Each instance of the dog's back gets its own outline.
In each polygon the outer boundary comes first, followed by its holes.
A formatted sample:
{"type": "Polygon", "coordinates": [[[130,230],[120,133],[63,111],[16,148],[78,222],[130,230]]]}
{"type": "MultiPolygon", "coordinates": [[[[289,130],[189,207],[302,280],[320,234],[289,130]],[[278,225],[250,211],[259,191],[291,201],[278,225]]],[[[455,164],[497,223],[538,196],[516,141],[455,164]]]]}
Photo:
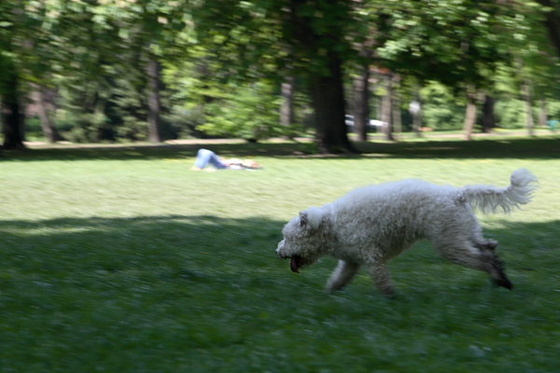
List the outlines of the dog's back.
{"type": "Polygon", "coordinates": [[[345,237],[352,237],[358,240],[374,240],[377,245],[384,244],[391,246],[395,241],[412,242],[419,239],[427,239],[432,240],[446,230],[459,230],[461,225],[470,226],[477,224],[471,209],[478,208],[486,213],[510,210],[522,204],[529,202],[536,178],[527,170],[518,170],[512,174],[510,187],[501,187],[477,185],[458,188],[451,186],[433,184],[419,179],[409,179],[364,187],[353,190],[331,204],[339,226],[338,229],[345,231],[345,237]]]}
{"type": "Polygon", "coordinates": [[[537,178],[527,169],[519,169],[512,173],[510,185],[506,187],[498,187],[490,185],[471,185],[460,188],[451,186],[434,184],[418,179],[408,179],[399,181],[367,186],[354,190],[332,203],[340,209],[355,209],[360,205],[382,205],[384,210],[401,209],[407,206],[415,206],[416,208],[420,205],[448,203],[463,204],[468,203],[474,208],[478,208],[484,213],[507,212],[531,201],[532,194],[536,187],[537,178]]]}
{"type": "Polygon", "coordinates": [[[460,190],[454,187],[432,184],[422,180],[412,179],[369,186],[354,190],[332,203],[335,228],[346,245],[355,245],[380,247],[385,252],[394,252],[390,255],[396,255],[415,241],[420,239],[429,238],[436,234],[434,229],[441,226],[441,220],[446,220],[448,215],[457,214],[457,205],[454,198],[460,190]]]}
{"type": "Polygon", "coordinates": [[[393,211],[416,211],[422,209],[419,207],[445,203],[454,203],[454,198],[460,189],[450,186],[445,186],[433,184],[419,179],[407,179],[399,181],[367,186],[354,190],[332,203],[338,211],[354,211],[367,210],[368,215],[374,212],[381,214],[387,215],[393,211]]]}

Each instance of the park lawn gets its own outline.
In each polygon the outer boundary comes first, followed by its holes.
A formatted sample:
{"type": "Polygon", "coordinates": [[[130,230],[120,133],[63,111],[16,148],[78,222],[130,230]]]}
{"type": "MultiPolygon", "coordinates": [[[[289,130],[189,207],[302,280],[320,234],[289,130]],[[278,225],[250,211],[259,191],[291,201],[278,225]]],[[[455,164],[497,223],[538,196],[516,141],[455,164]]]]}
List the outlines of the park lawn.
{"type": "Polygon", "coordinates": [[[224,144],[213,147],[221,154],[251,157],[264,165],[263,171],[190,172],[196,146],[81,148],[42,148],[22,153],[0,153],[0,372],[9,372],[557,372],[560,347],[560,190],[560,139],[550,137],[545,139],[417,142],[396,144],[361,144],[369,152],[359,157],[319,157],[306,154],[309,144],[224,144]],[[277,259],[274,252],[285,222],[306,207],[327,203],[358,186],[412,177],[444,184],[508,184],[510,172],[522,166],[531,169],[541,181],[533,203],[510,215],[479,216],[488,236],[497,239],[509,276],[516,287],[513,292],[491,286],[486,275],[445,262],[424,242],[393,261],[390,267],[400,296],[390,300],[379,295],[364,272],[344,291],[329,297],[322,289],[335,261],[328,258],[296,275],[290,272],[288,262],[277,259]]]}

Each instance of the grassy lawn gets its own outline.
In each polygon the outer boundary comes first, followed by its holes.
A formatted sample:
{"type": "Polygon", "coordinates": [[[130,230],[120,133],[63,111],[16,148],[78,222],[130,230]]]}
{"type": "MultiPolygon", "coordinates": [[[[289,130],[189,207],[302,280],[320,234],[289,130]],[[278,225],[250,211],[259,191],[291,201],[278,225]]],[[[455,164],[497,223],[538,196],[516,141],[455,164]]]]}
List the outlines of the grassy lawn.
{"type": "Polygon", "coordinates": [[[40,148],[21,153],[0,152],[0,372],[505,372],[558,372],[560,344],[560,138],[539,139],[479,140],[469,143],[447,140],[359,144],[366,153],[358,157],[320,157],[307,155],[309,144],[217,144],[210,147],[220,154],[252,158],[264,165],[263,171],[190,172],[197,146],[189,145],[97,148],[40,148]],[[444,184],[508,184],[512,170],[526,166],[541,179],[534,202],[510,215],[479,216],[488,236],[497,239],[514,291],[492,287],[486,275],[445,262],[425,243],[392,261],[391,268],[400,296],[389,301],[378,294],[364,272],[345,291],[329,297],[322,289],[335,261],[328,258],[296,275],[290,272],[288,262],[277,259],[274,252],[285,222],[306,207],[327,203],[358,186],[412,177],[444,184]]]}

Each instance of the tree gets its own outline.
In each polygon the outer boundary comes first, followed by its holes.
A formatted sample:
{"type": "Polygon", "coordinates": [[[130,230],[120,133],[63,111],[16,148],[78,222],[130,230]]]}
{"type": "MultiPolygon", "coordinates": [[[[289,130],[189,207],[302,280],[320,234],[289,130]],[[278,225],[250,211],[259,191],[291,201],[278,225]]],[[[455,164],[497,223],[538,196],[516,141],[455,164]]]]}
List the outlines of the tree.
{"type": "Polygon", "coordinates": [[[280,112],[280,121],[281,125],[288,128],[294,125],[295,121],[294,103],[295,87],[295,81],[294,77],[287,77],[284,82],[281,83],[281,92],[282,102],[280,112]]]}
{"type": "Polygon", "coordinates": [[[20,83],[19,75],[15,67],[12,65],[4,76],[3,86],[1,100],[1,112],[2,116],[4,141],[3,146],[6,149],[21,149],[25,148],[23,141],[23,132],[24,118],[23,109],[21,104],[20,83]]]}
{"type": "Polygon", "coordinates": [[[472,140],[472,136],[474,131],[474,126],[476,121],[477,113],[477,107],[479,94],[475,86],[469,86],[466,93],[467,99],[466,112],[464,121],[464,125],[465,139],[469,141],[472,140]]]}
{"type": "Polygon", "coordinates": [[[47,142],[52,144],[62,139],[57,129],[51,112],[54,105],[54,97],[56,96],[56,92],[52,89],[50,89],[43,85],[35,85],[33,93],[34,101],[35,102],[40,120],[43,133],[47,142]]]}
{"type": "Polygon", "coordinates": [[[22,103],[21,69],[18,67],[20,58],[19,51],[25,38],[25,25],[27,21],[21,5],[10,2],[2,2],[0,5],[0,23],[2,26],[0,29],[0,111],[3,127],[3,131],[4,138],[3,147],[7,149],[19,149],[25,147],[23,142],[24,136],[23,132],[24,120],[24,113],[22,103]]]}
{"type": "MultiPolygon", "coordinates": [[[[543,102],[548,98],[557,96],[558,89],[555,83],[560,72],[558,63],[560,54],[555,54],[553,48],[560,45],[555,45],[560,35],[557,30],[550,29],[550,27],[560,21],[558,4],[545,0],[540,2],[548,7],[537,7],[533,2],[523,3],[511,3],[512,8],[516,10],[518,22],[513,27],[515,37],[511,38],[507,46],[512,57],[509,69],[505,69],[509,74],[509,85],[501,93],[513,94],[523,100],[525,116],[525,126],[530,136],[534,135],[535,122],[533,113],[534,103],[538,101],[543,102]]],[[[546,117],[539,119],[546,122],[546,117]]]]}
{"type": "Polygon", "coordinates": [[[147,95],[148,117],[148,135],[150,142],[157,143],[162,141],[161,126],[161,112],[162,110],[160,93],[161,89],[161,72],[162,68],[161,65],[155,56],[149,55],[146,68],[147,76],[147,84],[146,91],[147,95]]]}
{"type": "MultiPolygon", "coordinates": [[[[66,0],[59,1],[43,0],[18,2],[27,23],[18,22],[19,30],[28,30],[17,40],[25,40],[15,45],[15,54],[18,58],[18,66],[25,76],[25,83],[32,82],[35,90],[41,92],[54,86],[59,92],[59,107],[67,122],[72,124],[72,139],[85,141],[114,140],[119,133],[134,140],[147,135],[152,141],[161,142],[162,90],[161,74],[163,63],[184,54],[184,43],[180,39],[189,17],[184,17],[186,1],[121,1],[109,0],[101,2],[66,0]]],[[[55,133],[47,115],[42,115],[42,121],[46,137],[50,138],[49,131],[55,133]]],[[[14,0],[6,4],[16,4],[14,0]]]]}
{"type": "Polygon", "coordinates": [[[414,1],[405,1],[392,10],[391,17],[392,30],[390,39],[379,50],[380,55],[385,58],[387,67],[401,74],[414,76],[421,82],[434,80],[453,88],[456,95],[466,91],[467,110],[465,117],[466,138],[470,139],[476,117],[477,91],[483,91],[492,86],[494,72],[499,63],[506,63],[511,60],[512,36],[526,35],[525,23],[519,13],[531,9],[521,5],[514,7],[508,2],[492,0],[476,1],[470,0],[461,1],[427,2],[421,7],[414,1]]]}
{"type": "Polygon", "coordinates": [[[488,94],[484,94],[484,98],[482,114],[482,118],[483,132],[488,133],[492,132],[496,126],[495,109],[495,101],[494,97],[488,94]]]}
{"type": "MultiPolygon", "coordinates": [[[[557,95],[551,83],[557,72],[552,68],[557,62],[543,46],[555,44],[554,29],[542,27],[558,21],[558,5],[550,0],[539,0],[548,7],[538,9],[533,3],[504,0],[422,2],[421,8],[417,0],[390,1],[370,0],[177,0],[112,0],[96,1],[74,0],[8,0],[0,3],[0,94],[3,104],[5,141],[7,146],[23,146],[22,101],[29,91],[57,91],[57,119],[64,119],[74,138],[84,141],[115,140],[122,137],[160,142],[166,135],[166,119],[172,108],[189,109],[193,127],[205,121],[215,130],[219,122],[215,117],[224,114],[224,123],[250,116],[251,105],[255,116],[262,107],[275,111],[282,83],[287,104],[283,113],[284,123],[293,123],[293,86],[284,83],[298,81],[298,98],[305,90],[314,113],[317,145],[322,152],[350,152],[354,149],[347,136],[344,118],[347,112],[344,85],[354,84],[352,108],[361,140],[367,139],[366,127],[369,119],[370,75],[373,68],[384,69],[403,79],[413,78],[422,85],[429,81],[438,81],[448,86],[457,97],[471,87],[494,95],[496,65],[511,65],[511,61],[522,61],[523,69],[516,81],[518,94],[523,82],[530,84],[533,98],[541,102],[557,95]],[[203,82],[194,86],[182,83],[189,80],[203,82]],[[205,66],[207,74],[198,74],[199,66],[205,66]],[[254,92],[265,92],[266,97],[255,97],[254,92]],[[262,85],[277,88],[261,90],[262,85]],[[239,90],[239,98],[230,89],[239,90]]],[[[247,136],[257,127],[259,134],[276,132],[278,128],[268,117],[263,122],[270,123],[270,131],[264,131],[260,123],[244,120],[248,131],[234,130],[247,136]]],[[[46,137],[54,141],[57,132],[45,109],[41,115],[46,137]]],[[[401,104],[396,103],[386,116],[398,119],[401,104]]]]}
{"type": "Polygon", "coordinates": [[[198,31],[197,36],[211,53],[209,57],[217,64],[229,57],[228,64],[221,63],[222,76],[234,70],[237,79],[243,76],[249,81],[262,78],[277,79],[280,85],[285,78],[293,76],[309,94],[314,113],[316,132],[316,141],[321,152],[350,152],[354,150],[347,136],[345,123],[346,105],[344,91],[344,80],[343,65],[353,51],[345,37],[350,20],[351,0],[334,1],[322,0],[264,0],[248,2],[233,1],[216,2],[210,1],[195,10],[193,14],[198,31]]]}
{"type": "Polygon", "coordinates": [[[371,88],[370,81],[374,72],[380,69],[373,67],[382,64],[376,50],[383,41],[383,37],[386,36],[383,32],[386,18],[384,14],[376,8],[372,2],[359,2],[357,1],[353,3],[353,12],[354,24],[359,25],[357,29],[353,29],[351,37],[353,47],[357,52],[357,59],[348,61],[353,75],[352,87],[353,89],[352,101],[355,129],[359,140],[364,141],[368,140],[368,130],[370,122],[370,106],[371,88]]]}
{"type": "Polygon", "coordinates": [[[316,140],[321,152],[351,152],[355,151],[348,138],[345,123],[346,106],[344,88],[343,65],[352,51],[344,37],[346,33],[346,25],[351,19],[350,15],[351,7],[350,1],[306,0],[288,0],[284,7],[280,0],[277,9],[282,29],[283,41],[286,45],[285,49],[291,52],[290,57],[293,61],[293,74],[301,75],[309,91],[314,112],[316,129],[316,140]]]}
{"type": "Polygon", "coordinates": [[[197,127],[210,135],[244,138],[243,139],[253,142],[268,138],[280,133],[279,129],[280,125],[278,118],[278,114],[280,106],[280,97],[274,98],[273,91],[277,89],[276,85],[264,82],[248,84],[222,85],[212,93],[206,93],[215,95],[205,108],[206,114],[205,123],[197,127]]]}
{"type": "Polygon", "coordinates": [[[544,7],[545,17],[543,21],[544,26],[547,30],[550,41],[553,47],[556,48],[557,54],[560,55],[560,5],[557,1],[551,0],[536,0],[544,7]]]}
{"type": "Polygon", "coordinates": [[[354,124],[355,130],[358,135],[358,139],[362,141],[367,141],[368,137],[368,129],[370,113],[369,102],[370,90],[369,86],[370,74],[369,66],[364,66],[359,73],[354,76],[353,83],[353,104],[354,124]]]}
{"type": "MultiPolygon", "coordinates": [[[[98,29],[108,32],[111,37],[110,46],[124,50],[120,57],[110,60],[117,67],[117,71],[126,74],[126,70],[133,66],[133,73],[127,73],[130,77],[129,82],[142,93],[141,104],[144,108],[148,137],[151,142],[159,142],[163,141],[162,126],[162,117],[164,108],[162,104],[162,91],[164,90],[162,76],[163,65],[167,62],[185,57],[188,52],[184,42],[185,29],[190,27],[189,22],[190,9],[186,1],[140,0],[131,3],[120,1],[109,0],[96,5],[94,20],[98,29]]],[[[118,80],[120,76],[116,75],[113,80],[118,80]]]]}
{"type": "MultiPolygon", "coordinates": [[[[197,33],[197,41],[208,52],[204,60],[221,79],[244,80],[248,82],[263,79],[276,79],[279,86],[288,79],[296,78],[299,86],[309,93],[314,116],[317,144],[321,152],[351,152],[355,150],[347,137],[345,121],[346,107],[344,84],[346,76],[345,68],[351,64],[359,65],[366,73],[371,61],[372,45],[361,40],[370,38],[359,34],[363,31],[360,20],[365,19],[362,7],[357,7],[353,1],[300,0],[265,0],[250,2],[232,1],[217,2],[207,1],[192,11],[197,33]],[[355,45],[364,45],[368,47],[361,56],[355,45]]],[[[363,122],[363,132],[369,119],[367,113],[367,80],[362,80],[360,114],[357,118],[358,125],[363,122]]]]}

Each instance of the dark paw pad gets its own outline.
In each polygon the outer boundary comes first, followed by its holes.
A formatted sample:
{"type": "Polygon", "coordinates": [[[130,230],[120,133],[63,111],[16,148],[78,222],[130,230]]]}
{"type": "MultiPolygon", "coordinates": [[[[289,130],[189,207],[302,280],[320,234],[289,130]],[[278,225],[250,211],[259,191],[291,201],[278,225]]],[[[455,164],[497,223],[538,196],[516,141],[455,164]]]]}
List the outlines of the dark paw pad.
{"type": "Polygon", "coordinates": [[[497,286],[507,288],[505,289],[511,290],[513,289],[513,285],[510,280],[504,277],[505,278],[499,279],[493,279],[493,283],[497,286]]]}

